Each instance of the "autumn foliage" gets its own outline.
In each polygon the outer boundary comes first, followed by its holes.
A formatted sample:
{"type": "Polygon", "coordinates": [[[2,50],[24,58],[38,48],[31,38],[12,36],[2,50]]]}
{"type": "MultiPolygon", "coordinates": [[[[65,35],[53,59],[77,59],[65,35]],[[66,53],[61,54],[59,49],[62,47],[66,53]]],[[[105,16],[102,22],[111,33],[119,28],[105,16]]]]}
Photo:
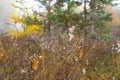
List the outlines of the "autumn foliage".
{"type": "Polygon", "coordinates": [[[108,12],[112,12],[112,17],[113,19],[111,23],[110,21],[110,25],[115,26],[115,25],[119,25],[120,24],[120,20],[118,15],[118,11],[111,8],[113,7],[111,5],[107,5],[106,8],[106,9],[108,12]]]}

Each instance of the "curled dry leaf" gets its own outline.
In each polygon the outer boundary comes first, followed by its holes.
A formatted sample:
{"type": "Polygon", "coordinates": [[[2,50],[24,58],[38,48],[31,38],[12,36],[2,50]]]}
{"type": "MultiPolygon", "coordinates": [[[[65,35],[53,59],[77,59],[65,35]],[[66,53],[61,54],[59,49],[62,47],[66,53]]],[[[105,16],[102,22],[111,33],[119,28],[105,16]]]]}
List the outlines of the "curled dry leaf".
{"type": "Polygon", "coordinates": [[[36,58],[34,58],[32,64],[32,68],[33,70],[37,70],[39,66],[39,60],[36,58]]]}

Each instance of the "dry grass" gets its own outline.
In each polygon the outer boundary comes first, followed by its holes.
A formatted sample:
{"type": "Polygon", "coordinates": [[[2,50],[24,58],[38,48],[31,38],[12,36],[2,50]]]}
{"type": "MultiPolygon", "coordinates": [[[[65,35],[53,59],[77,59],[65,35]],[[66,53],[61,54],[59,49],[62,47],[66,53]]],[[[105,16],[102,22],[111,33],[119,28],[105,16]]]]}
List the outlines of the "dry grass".
{"type": "Polygon", "coordinates": [[[119,68],[120,70],[120,64],[119,60],[120,54],[114,53],[112,53],[111,48],[112,42],[102,40],[98,40],[88,39],[85,40],[81,38],[77,38],[73,40],[72,41],[72,42],[67,41],[67,37],[65,38],[54,36],[49,37],[44,35],[43,37],[34,36],[34,38],[29,36],[17,39],[12,39],[9,37],[5,37],[1,38],[0,43],[0,80],[119,80],[120,78],[120,73],[119,68]],[[83,73],[83,69],[85,69],[87,73],[83,74],[83,73]]]}

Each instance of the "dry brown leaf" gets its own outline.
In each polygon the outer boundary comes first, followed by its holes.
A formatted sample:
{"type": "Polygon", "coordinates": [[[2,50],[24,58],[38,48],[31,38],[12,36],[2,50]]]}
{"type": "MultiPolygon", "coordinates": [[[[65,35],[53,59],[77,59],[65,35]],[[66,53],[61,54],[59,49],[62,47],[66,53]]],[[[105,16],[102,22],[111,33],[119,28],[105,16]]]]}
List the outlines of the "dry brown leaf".
{"type": "Polygon", "coordinates": [[[37,70],[39,66],[39,60],[36,58],[34,58],[32,64],[32,68],[33,70],[37,70]]]}
{"type": "Polygon", "coordinates": [[[44,57],[40,55],[39,58],[40,59],[42,59],[44,57]]]}
{"type": "Polygon", "coordinates": [[[79,55],[80,60],[83,56],[83,49],[81,49],[79,55]]]}
{"type": "Polygon", "coordinates": [[[105,76],[106,75],[102,74],[100,76],[102,80],[106,80],[105,76]]]}
{"type": "Polygon", "coordinates": [[[91,49],[95,49],[96,45],[93,45],[91,48],[91,49]]]}

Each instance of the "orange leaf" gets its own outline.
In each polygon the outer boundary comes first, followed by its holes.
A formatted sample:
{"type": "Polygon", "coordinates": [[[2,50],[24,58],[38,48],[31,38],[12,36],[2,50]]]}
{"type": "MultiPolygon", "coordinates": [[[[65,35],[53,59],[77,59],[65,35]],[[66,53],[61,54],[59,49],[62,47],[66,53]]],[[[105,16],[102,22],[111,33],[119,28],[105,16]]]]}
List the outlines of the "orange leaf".
{"type": "Polygon", "coordinates": [[[83,49],[81,49],[79,55],[80,60],[83,56],[83,49]]]}
{"type": "Polygon", "coordinates": [[[37,58],[36,58],[34,59],[33,60],[32,65],[32,69],[35,70],[37,70],[39,66],[39,64],[38,66],[39,62],[37,58]]]}

